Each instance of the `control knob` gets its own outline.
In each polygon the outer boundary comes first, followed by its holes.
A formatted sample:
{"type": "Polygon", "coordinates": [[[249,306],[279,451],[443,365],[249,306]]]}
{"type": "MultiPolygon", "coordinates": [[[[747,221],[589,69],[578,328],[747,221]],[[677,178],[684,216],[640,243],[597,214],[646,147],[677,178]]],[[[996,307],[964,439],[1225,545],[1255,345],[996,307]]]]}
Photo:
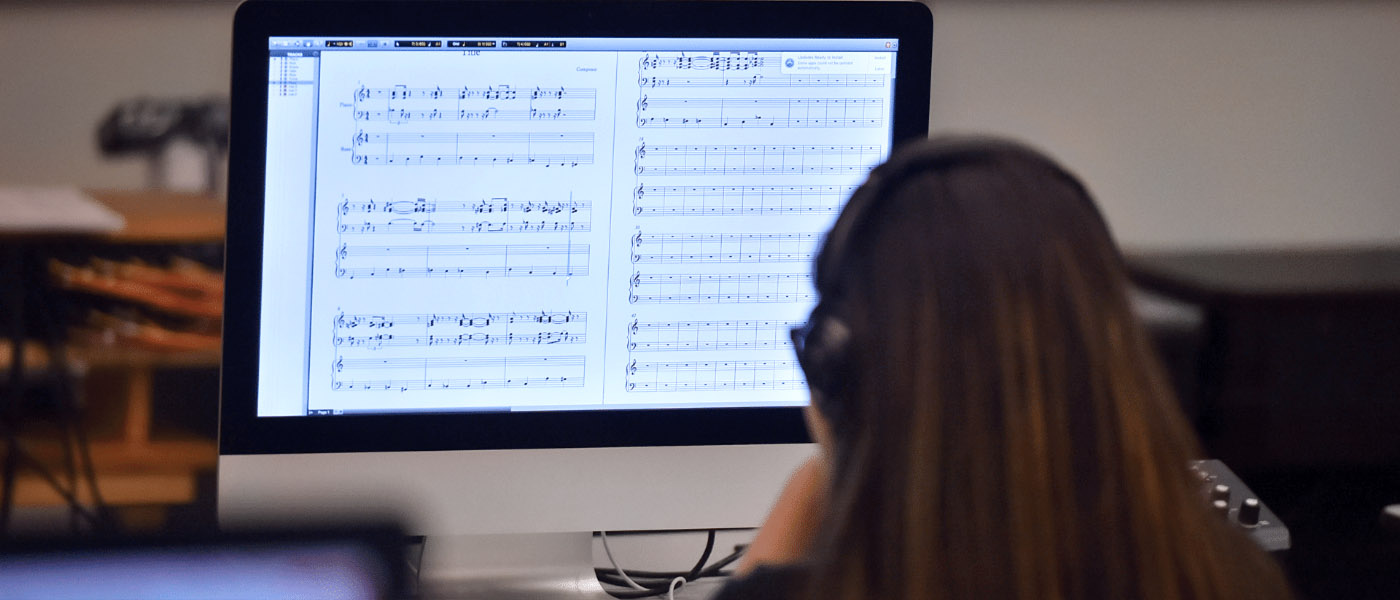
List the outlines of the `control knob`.
{"type": "Polygon", "coordinates": [[[1254,527],[1259,524],[1261,505],[1258,499],[1252,497],[1244,500],[1240,506],[1237,518],[1240,525],[1247,527],[1254,527]]]}

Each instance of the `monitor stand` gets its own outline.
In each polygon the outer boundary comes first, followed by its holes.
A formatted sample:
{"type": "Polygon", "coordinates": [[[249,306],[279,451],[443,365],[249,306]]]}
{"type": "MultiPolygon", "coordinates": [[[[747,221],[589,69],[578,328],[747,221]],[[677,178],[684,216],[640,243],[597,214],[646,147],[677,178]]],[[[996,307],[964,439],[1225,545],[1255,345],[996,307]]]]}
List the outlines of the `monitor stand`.
{"type": "Polygon", "coordinates": [[[612,600],[595,576],[592,553],[592,531],[539,534],[459,535],[429,536],[425,539],[419,577],[421,596],[436,598],[490,598],[494,600],[549,600],[553,599],[612,600]]]}

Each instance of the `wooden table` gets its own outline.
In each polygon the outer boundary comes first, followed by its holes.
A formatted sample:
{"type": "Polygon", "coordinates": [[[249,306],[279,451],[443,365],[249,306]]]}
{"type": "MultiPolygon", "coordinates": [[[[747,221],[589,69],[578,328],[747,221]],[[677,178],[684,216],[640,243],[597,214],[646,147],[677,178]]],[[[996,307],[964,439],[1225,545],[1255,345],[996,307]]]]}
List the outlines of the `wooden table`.
{"type": "Polygon", "coordinates": [[[1141,253],[1127,257],[1133,283],[1151,292],[1201,306],[1204,311],[1204,340],[1195,395],[1199,404],[1201,432],[1211,454],[1238,468],[1400,464],[1400,246],[1270,251],[1236,251],[1141,253]]]}
{"type": "MultiPolygon", "coordinates": [[[[218,352],[158,353],[119,348],[69,347],[69,362],[86,370],[88,409],[122,423],[114,432],[92,439],[91,448],[100,490],[108,504],[134,507],[187,503],[195,500],[197,473],[214,468],[218,457],[215,440],[191,437],[155,438],[151,433],[153,372],[162,368],[215,367],[220,363],[218,352]]],[[[222,200],[195,195],[142,191],[88,192],[96,200],[123,215],[127,223],[122,230],[108,234],[47,236],[26,235],[22,242],[41,250],[46,247],[147,245],[219,243],[223,241],[226,210],[222,200]]],[[[63,504],[60,496],[35,475],[23,475],[16,482],[15,499],[18,506],[51,506],[63,504]]],[[[34,457],[50,465],[61,464],[64,442],[57,442],[43,430],[22,439],[34,457]]],[[[39,344],[26,342],[22,363],[29,370],[47,365],[49,358],[39,344]]],[[[12,343],[0,344],[0,365],[10,365],[13,357],[12,343]]],[[[77,494],[86,502],[91,502],[91,490],[82,485],[77,494]]],[[[0,239],[0,244],[16,241],[0,239]]]]}

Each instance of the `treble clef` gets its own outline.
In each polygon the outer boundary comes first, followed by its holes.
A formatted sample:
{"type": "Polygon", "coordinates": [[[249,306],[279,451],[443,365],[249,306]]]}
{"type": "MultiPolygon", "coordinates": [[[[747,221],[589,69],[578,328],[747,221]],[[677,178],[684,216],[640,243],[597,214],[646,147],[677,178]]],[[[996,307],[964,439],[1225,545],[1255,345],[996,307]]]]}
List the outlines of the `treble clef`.
{"type": "Polygon", "coordinates": [[[641,58],[639,62],[639,70],[646,70],[648,67],[651,58],[649,52],[641,58]]]}
{"type": "Polygon", "coordinates": [[[336,362],[333,365],[335,372],[340,373],[343,369],[343,357],[338,357],[336,362]]]}
{"type": "Polygon", "coordinates": [[[348,199],[342,201],[339,206],[340,211],[342,215],[348,215],[349,209],[348,199]]]}
{"type": "Polygon", "coordinates": [[[639,324],[638,319],[634,318],[634,319],[630,326],[630,334],[635,335],[639,332],[639,324]]]}
{"type": "Polygon", "coordinates": [[[338,255],[341,260],[345,260],[348,256],[348,245],[343,243],[339,248],[338,255]]]}
{"type": "Polygon", "coordinates": [[[354,145],[357,146],[364,144],[368,141],[368,134],[362,131],[359,131],[354,138],[354,145]]]}
{"type": "Polygon", "coordinates": [[[359,100],[364,100],[368,98],[369,94],[368,89],[363,85],[361,85],[356,94],[356,98],[359,100]]]}
{"type": "Polygon", "coordinates": [[[649,96],[644,94],[637,102],[637,108],[638,112],[644,111],[648,109],[648,102],[649,96]]]}
{"type": "Polygon", "coordinates": [[[630,375],[636,375],[637,371],[637,362],[634,358],[630,363],[627,369],[627,373],[630,375]]]}
{"type": "Polygon", "coordinates": [[[643,140],[638,147],[634,154],[636,158],[640,159],[646,157],[646,144],[644,140],[643,140]]]}

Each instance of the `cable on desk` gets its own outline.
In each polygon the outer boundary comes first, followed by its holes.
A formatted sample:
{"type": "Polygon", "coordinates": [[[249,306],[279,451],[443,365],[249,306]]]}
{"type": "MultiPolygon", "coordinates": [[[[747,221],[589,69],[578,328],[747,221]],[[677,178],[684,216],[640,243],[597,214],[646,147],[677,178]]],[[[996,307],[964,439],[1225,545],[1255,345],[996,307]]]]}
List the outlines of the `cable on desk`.
{"type": "Polygon", "coordinates": [[[629,587],[636,590],[645,590],[646,588],[635,582],[618,563],[614,557],[611,551],[606,532],[602,531],[600,533],[606,556],[607,556],[615,571],[625,583],[629,587]]]}
{"type": "MultiPolygon", "coordinates": [[[[700,558],[690,571],[682,573],[666,573],[664,577],[657,578],[645,577],[636,577],[648,580],[646,585],[640,584],[621,567],[613,557],[607,539],[606,532],[601,532],[605,551],[614,570],[595,569],[595,573],[601,582],[613,585],[631,587],[632,589],[616,591],[607,589],[609,594],[618,599],[632,599],[666,595],[670,600],[674,600],[674,590],[688,582],[693,581],[705,576],[712,576],[719,572],[720,568],[736,560],[742,554],[741,550],[722,561],[718,568],[708,569],[706,565],[713,551],[716,537],[716,530],[709,530],[705,548],[700,558]]],[[[644,572],[650,574],[656,572],[644,572]]]]}
{"type": "MultiPolygon", "coordinates": [[[[7,429],[7,434],[9,438],[11,455],[7,456],[7,461],[13,460],[16,469],[21,461],[26,462],[63,500],[69,504],[73,511],[87,519],[93,527],[101,527],[101,520],[99,516],[87,510],[73,493],[66,489],[62,484],[47,468],[44,464],[33,457],[22,445],[15,434],[7,429]]],[[[6,497],[6,505],[13,501],[13,486],[2,491],[6,497]]],[[[0,534],[8,533],[0,529],[0,534]]]]}
{"type": "MultiPolygon", "coordinates": [[[[725,566],[733,565],[739,558],[743,558],[743,552],[749,549],[749,544],[740,544],[734,546],[734,552],[706,567],[695,579],[714,578],[725,578],[735,574],[731,571],[724,571],[725,566]]],[[[634,569],[626,572],[632,579],[660,579],[669,580],[686,576],[686,571],[638,571],[634,569]]],[[[622,587],[628,586],[612,569],[593,569],[601,582],[622,587]]],[[[646,582],[652,585],[659,585],[666,582],[646,582]]]]}

